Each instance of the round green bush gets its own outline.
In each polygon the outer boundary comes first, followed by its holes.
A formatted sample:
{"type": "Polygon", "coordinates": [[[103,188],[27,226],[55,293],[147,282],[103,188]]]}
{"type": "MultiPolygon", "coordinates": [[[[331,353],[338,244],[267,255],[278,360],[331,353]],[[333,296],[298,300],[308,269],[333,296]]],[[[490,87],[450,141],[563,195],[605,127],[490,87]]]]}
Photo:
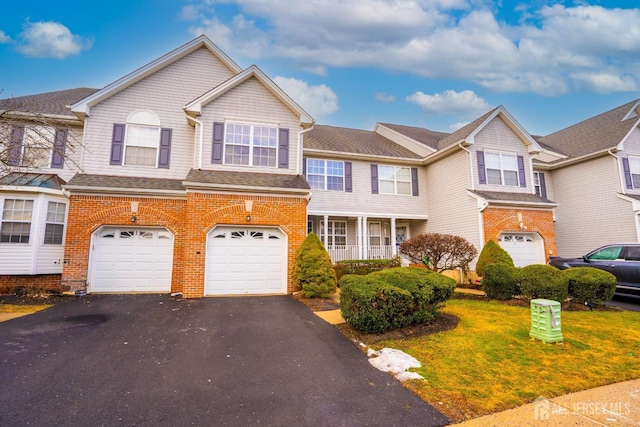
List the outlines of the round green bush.
{"type": "Polygon", "coordinates": [[[522,296],[529,300],[537,298],[547,299],[562,302],[568,298],[568,283],[565,279],[561,271],[552,266],[540,264],[534,264],[521,268],[519,272],[520,290],[522,296]]]}
{"type": "Polygon", "coordinates": [[[492,299],[505,300],[511,299],[518,294],[519,269],[515,267],[505,264],[489,264],[484,270],[483,282],[484,290],[487,296],[492,299]]]}
{"type": "Polygon", "coordinates": [[[562,274],[568,284],[568,288],[569,294],[575,302],[581,303],[600,304],[610,300],[615,293],[617,281],[614,275],[606,271],[590,267],[576,267],[562,270],[562,274]]]}
{"type": "Polygon", "coordinates": [[[510,255],[493,240],[488,240],[484,246],[477,260],[475,270],[479,276],[484,276],[486,266],[494,264],[504,264],[513,267],[514,263],[510,255]]]}

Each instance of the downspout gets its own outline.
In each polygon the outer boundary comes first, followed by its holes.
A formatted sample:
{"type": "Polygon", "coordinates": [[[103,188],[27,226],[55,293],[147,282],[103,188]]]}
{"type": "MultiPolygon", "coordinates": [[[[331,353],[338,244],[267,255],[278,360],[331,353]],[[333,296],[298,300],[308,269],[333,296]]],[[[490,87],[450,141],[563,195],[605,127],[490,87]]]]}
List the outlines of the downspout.
{"type": "Polygon", "coordinates": [[[198,153],[197,168],[202,170],[203,140],[203,127],[202,122],[192,117],[185,111],[185,115],[187,119],[195,123],[199,130],[199,132],[196,132],[194,136],[194,142],[197,142],[199,138],[198,153]]]}
{"type": "MultiPolygon", "coordinates": [[[[470,169],[469,170],[471,177],[471,190],[475,190],[475,183],[473,173],[473,163],[472,156],[471,152],[462,145],[462,142],[459,142],[458,145],[460,148],[468,154],[469,164],[470,169]]],[[[481,211],[485,209],[483,207],[483,209],[481,211]]]]}
{"type": "Polygon", "coordinates": [[[627,189],[625,184],[624,186],[624,179],[625,179],[620,168],[620,161],[619,157],[615,155],[612,149],[608,149],[607,152],[609,154],[616,159],[616,168],[618,172],[618,178],[619,182],[621,185],[621,190],[622,194],[627,194],[627,189]]]}
{"type": "Polygon", "coordinates": [[[303,134],[304,134],[314,129],[315,124],[312,124],[309,128],[302,131],[298,133],[298,160],[299,158],[297,169],[297,173],[298,175],[302,175],[303,169],[302,165],[304,160],[303,153],[303,134]]]}

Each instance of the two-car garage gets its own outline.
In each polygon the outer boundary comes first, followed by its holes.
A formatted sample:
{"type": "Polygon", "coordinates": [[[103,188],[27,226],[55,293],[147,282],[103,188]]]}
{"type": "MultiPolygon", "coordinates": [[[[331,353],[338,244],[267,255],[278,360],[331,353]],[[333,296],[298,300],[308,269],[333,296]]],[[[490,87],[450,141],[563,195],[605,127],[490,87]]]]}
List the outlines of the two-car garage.
{"type": "MultiPolygon", "coordinates": [[[[206,257],[204,295],[217,295],[284,294],[287,290],[287,235],[275,227],[218,226],[208,233],[206,257]]],[[[165,228],[143,227],[113,227],[105,226],[92,235],[88,290],[93,293],[122,293],[126,292],[169,293],[171,288],[174,254],[174,235],[165,228]]]]}

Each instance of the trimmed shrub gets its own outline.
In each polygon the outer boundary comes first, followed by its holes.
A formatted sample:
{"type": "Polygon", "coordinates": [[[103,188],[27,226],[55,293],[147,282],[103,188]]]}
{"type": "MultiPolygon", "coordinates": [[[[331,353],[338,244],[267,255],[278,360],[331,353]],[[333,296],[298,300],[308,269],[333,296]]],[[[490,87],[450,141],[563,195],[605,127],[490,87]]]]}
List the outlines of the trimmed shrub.
{"type": "Polygon", "coordinates": [[[480,276],[484,276],[486,266],[493,264],[504,264],[513,267],[514,263],[510,255],[493,240],[488,240],[485,244],[477,260],[475,271],[480,276]]]}
{"type": "Polygon", "coordinates": [[[576,267],[562,270],[563,277],[567,281],[569,294],[575,302],[582,303],[597,304],[601,304],[611,299],[615,293],[617,281],[614,275],[606,271],[591,267],[576,267]]]}
{"type": "Polygon", "coordinates": [[[333,266],[338,282],[341,277],[348,274],[365,275],[373,272],[391,268],[400,267],[401,265],[401,258],[397,256],[391,259],[352,260],[346,260],[338,262],[333,266]]]}
{"type": "Polygon", "coordinates": [[[441,304],[452,296],[456,284],[455,280],[424,269],[407,267],[387,269],[364,276],[352,275],[346,275],[341,278],[340,283],[341,292],[340,305],[342,316],[349,325],[365,333],[379,333],[388,330],[415,324],[423,323],[434,318],[441,304]]]}
{"type": "Polygon", "coordinates": [[[492,299],[505,300],[511,299],[518,294],[519,269],[515,267],[505,264],[498,263],[487,265],[484,271],[483,283],[486,296],[492,299]]]}
{"type": "Polygon", "coordinates": [[[301,291],[301,295],[306,298],[319,297],[325,298],[336,291],[337,281],[332,265],[330,257],[317,235],[311,232],[305,239],[296,253],[294,264],[292,271],[292,281],[301,291]]]}
{"type": "Polygon", "coordinates": [[[537,298],[542,298],[557,301],[562,303],[568,296],[568,284],[560,270],[550,265],[536,264],[521,268],[519,273],[520,285],[520,292],[522,296],[529,300],[537,298]]]}

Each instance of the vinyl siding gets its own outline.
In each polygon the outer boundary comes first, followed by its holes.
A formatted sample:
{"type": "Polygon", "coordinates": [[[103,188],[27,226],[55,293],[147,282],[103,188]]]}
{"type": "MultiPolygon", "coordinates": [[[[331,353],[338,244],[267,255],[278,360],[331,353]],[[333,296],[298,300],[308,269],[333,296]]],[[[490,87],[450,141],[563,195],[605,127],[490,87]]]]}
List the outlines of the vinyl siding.
{"type": "Polygon", "coordinates": [[[195,128],[187,123],[182,107],[205,92],[233,76],[232,72],[205,48],[201,48],[100,103],[92,108],[85,124],[85,152],[83,158],[83,168],[85,173],[119,175],[160,178],[183,178],[193,165],[195,128]],[[159,117],[162,127],[173,129],[171,149],[170,169],[160,169],[152,167],[126,166],[109,166],[113,123],[126,123],[127,117],[136,110],[148,110],[153,112],[159,117]]]}
{"type": "MultiPolygon", "coordinates": [[[[339,213],[346,215],[360,215],[375,218],[384,217],[411,218],[417,215],[423,217],[427,215],[426,200],[428,199],[427,192],[427,186],[425,169],[418,166],[419,196],[371,194],[371,166],[372,162],[352,161],[352,174],[353,192],[347,192],[316,190],[312,190],[312,197],[308,206],[309,214],[320,214],[324,212],[339,213]]],[[[386,162],[379,164],[392,165],[386,162]]],[[[311,158],[320,158],[316,155],[311,158]]]]}
{"type": "Polygon", "coordinates": [[[530,159],[527,147],[523,141],[510,129],[500,117],[496,117],[483,128],[475,137],[475,143],[468,148],[472,153],[473,165],[473,177],[475,184],[475,188],[480,191],[498,191],[528,193],[533,193],[532,180],[533,180],[530,159]],[[523,156],[526,176],[526,187],[479,184],[478,168],[476,151],[491,151],[523,156]]]}
{"type": "Polygon", "coordinates": [[[252,77],[246,81],[205,106],[199,119],[204,125],[204,140],[202,169],[211,169],[234,170],[271,173],[297,173],[298,145],[298,135],[301,129],[299,123],[300,119],[283,103],[256,79],[252,77]],[[226,121],[240,123],[275,126],[289,129],[289,156],[288,169],[243,166],[239,165],[231,165],[211,164],[211,156],[213,132],[213,123],[226,121]]]}
{"type": "MultiPolygon", "coordinates": [[[[555,201],[554,196],[554,188],[550,172],[547,170],[538,170],[534,169],[534,172],[539,172],[545,175],[545,183],[547,195],[547,199],[552,200],[550,201],[555,201]]],[[[533,182],[532,184],[532,189],[533,187],[533,182]]]]}
{"type": "Polygon", "coordinates": [[[623,190],[617,190],[622,192],[623,191],[628,194],[635,195],[640,195],[640,189],[628,189],[627,190],[623,172],[622,158],[629,156],[633,156],[640,157],[640,129],[635,128],[624,143],[624,150],[615,154],[620,158],[619,164],[620,176],[621,181],[619,185],[623,190]]]}
{"type": "Polygon", "coordinates": [[[554,199],[558,204],[556,211],[556,229],[557,255],[565,257],[580,256],[604,244],[637,240],[634,216],[630,203],[615,196],[619,190],[619,184],[617,161],[614,157],[607,155],[590,161],[552,171],[551,178],[554,184],[554,199]]]}
{"type": "Polygon", "coordinates": [[[35,274],[61,274],[63,267],[64,245],[40,245],[38,248],[35,274]]]}
{"type": "Polygon", "coordinates": [[[468,153],[459,151],[433,164],[429,165],[427,169],[427,183],[429,190],[428,208],[429,218],[427,225],[428,232],[459,235],[466,239],[480,251],[484,243],[481,239],[480,232],[479,211],[476,200],[467,194],[467,190],[471,188],[468,153]]]}

